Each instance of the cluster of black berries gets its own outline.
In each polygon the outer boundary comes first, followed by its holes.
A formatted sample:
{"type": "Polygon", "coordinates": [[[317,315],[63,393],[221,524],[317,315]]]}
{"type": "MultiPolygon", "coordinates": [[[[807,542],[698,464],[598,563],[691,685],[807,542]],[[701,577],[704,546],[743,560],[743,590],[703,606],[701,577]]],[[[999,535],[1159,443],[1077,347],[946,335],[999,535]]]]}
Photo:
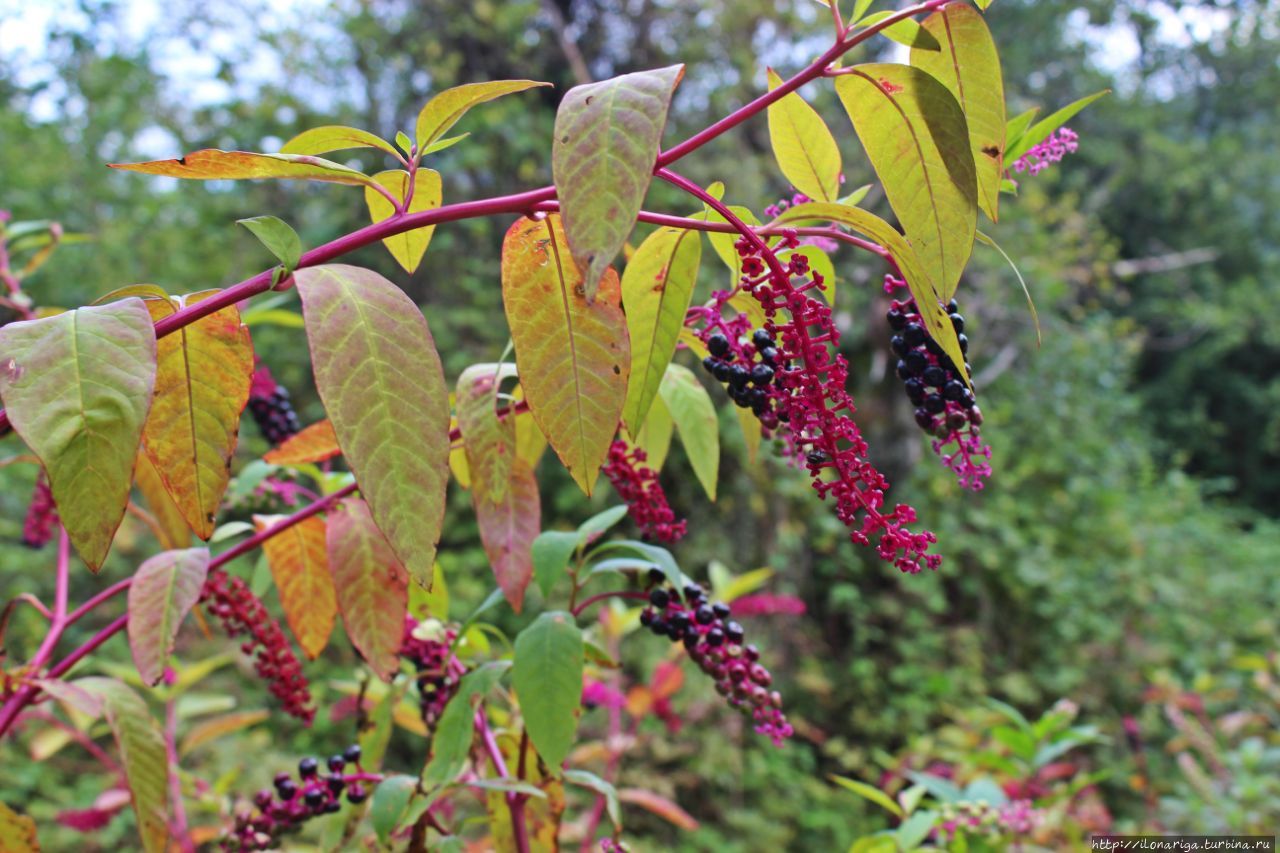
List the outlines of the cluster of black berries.
{"type": "Polygon", "coordinates": [[[341,810],[340,798],[344,791],[348,802],[357,805],[369,797],[365,783],[378,783],[382,776],[363,772],[359,765],[361,748],[353,744],[342,753],[331,756],[327,761],[328,774],[321,774],[318,760],[311,757],[302,759],[298,766],[298,781],[286,772],[278,773],[274,780],[274,789],[262,789],[252,798],[258,814],[242,812],[236,816],[233,831],[222,841],[225,850],[250,851],[270,849],[278,844],[280,836],[296,829],[308,819],[341,810]],[[354,765],[353,772],[346,772],[347,765],[354,765]]]}
{"type": "MultiPolygon", "coordinates": [[[[950,359],[927,332],[913,299],[893,301],[886,317],[894,333],[890,345],[899,359],[896,369],[911,403],[915,406],[915,420],[922,429],[939,438],[944,438],[969,426],[978,427],[983,421],[974,395],[961,378],[950,359]]],[[[965,322],[954,299],[947,306],[949,317],[957,333],[961,352],[967,354],[969,343],[964,331],[965,322]]]]}
{"type": "Polygon", "coordinates": [[[288,390],[273,379],[268,368],[262,366],[255,370],[251,386],[248,407],[264,438],[273,446],[280,444],[300,431],[301,427],[297,414],[292,406],[288,390]]]}
{"type": "Polygon", "coordinates": [[[750,343],[735,348],[725,334],[712,333],[705,341],[709,354],[703,361],[703,366],[719,381],[726,384],[727,393],[738,406],[752,409],[764,427],[774,430],[785,416],[775,409],[768,390],[773,383],[779,368],[780,356],[773,335],[764,329],[757,329],[752,334],[750,343]]]}
{"type": "Polygon", "coordinates": [[[715,680],[715,688],[732,706],[753,718],[756,732],[770,736],[778,745],[792,734],[793,730],[781,710],[782,698],[779,692],[771,689],[772,675],[759,661],[759,650],[753,645],[744,645],[744,628],[730,617],[730,606],[721,602],[708,603],[705,589],[694,582],[684,587],[682,600],[672,587],[664,584],[665,574],[654,569],[650,574],[649,606],[641,612],[640,623],[656,634],[683,643],[691,660],[715,680]]]}
{"type": "Polygon", "coordinates": [[[405,631],[400,654],[414,664],[417,674],[415,681],[419,689],[422,718],[429,731],[433,731],[448,702],[454,695],[467,668],[453,653],[452,645],[457,637],[457,628],[447,627],[434,620],[419,621],[406,615],[405,631]]]}

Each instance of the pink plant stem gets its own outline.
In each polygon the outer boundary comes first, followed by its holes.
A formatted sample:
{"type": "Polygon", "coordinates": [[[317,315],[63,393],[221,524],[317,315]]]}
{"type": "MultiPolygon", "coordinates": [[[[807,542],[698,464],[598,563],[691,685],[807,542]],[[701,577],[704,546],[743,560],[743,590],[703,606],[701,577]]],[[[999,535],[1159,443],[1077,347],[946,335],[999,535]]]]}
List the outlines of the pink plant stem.
{"type": "Polygon", "coordinates": [[[632,590],[620,590],[600,593],[592,596],[582,602],[572,609],[572,615],[577,617],[589,607],[597,602],[611,598],[629,599],[636,600],[647,600],[648,596],[646,593],[632,590]]]}
{"type": "MultiPolygon", "coordinates": [[[[460,203],[410,214],[400,214],[350,233],[304,254],[299,263],[299,269],[322,264],[385,238],[430,225],[505,213],[531,212],[537,204],[556,198],[554,185],[525,192],[460,203]]],[[[897,22],[938,8],[949,0],[927,0],[896,13],[850,37],[839,40],[825,53],[796,75],[671,149],[658,153],[654,174],[757,114],[787,94],[822,76],[830,64],[855,46],[897,22]]],[[[209,298],[161,319],[156,325],[156,336],[162,337],[219,310],[270,289],[273,270],[266,270],[209,298]]],[[[0,437],[7,433],[12,427],[6,412],[0,409],[0,437]]]]}
{"type": "Polygon", "coordinates": [[[177,729],[176,701],[171,697],[166,704],[166,722],[164,734],[168,767],[170,810],[170,830],[182,853],[194,853],[195,846],[190,836],[183,798],[176,743],[177,729]]]}
{"type": "MultiPolygon", "coordinates": [[[[482,741],[500,779],[511,779],[500,749],[492,732],[488,725],[484,711],[482,707],[475,712],[474,722],[476,729],[481,733],[482,741]]],[[[523,809],[523,795],[513,791],[504,793],[510,814],[517,853],[529,853],[529,844],[523,809]]],[[[522,758],[525,745],[522,739],[522,758]]]]}
{"type": "MultiPolygon", "coordinates": [[[[621,757],[621,751],[617,746],[622,734],[622,709],[617,703],[609,703],[608,708],[609,715],[606,768],[604,778],[611,784],[616,784],[618,767],[621,757]]],[[[596,833],[607,807],[607,798],[602,793],[596,797],[588,824],[588,828],[580,848],[580,853],[587,853],[595,847],[596,833]]],[[[615,659],[619,659],[620,645],[617,635],[609,634],[608,653],[615,659]]],[[[612,687],[620,693],[622,692],[622,677],[620,669],[613,669],[609,675],[612,687]]]]}

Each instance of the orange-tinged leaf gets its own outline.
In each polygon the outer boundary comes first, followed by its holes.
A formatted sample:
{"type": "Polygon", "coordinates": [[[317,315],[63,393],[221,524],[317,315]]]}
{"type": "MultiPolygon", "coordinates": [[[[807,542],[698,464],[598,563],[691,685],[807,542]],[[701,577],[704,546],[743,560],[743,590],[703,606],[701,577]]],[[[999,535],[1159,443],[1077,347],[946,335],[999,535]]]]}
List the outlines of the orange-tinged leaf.
{"type": "MultiPolygon", "coordinates": [[[[416,270],[430,242],[435,225],[419,228],[386,238],[382,241],[396,260],[407,272],[412,273],[416,270]]],[[[441,178],[438,172],[430,169],[419,169],[416,174],[413,196],[406,209],[406,213],[415,213],[439,207],[442,201],[441,178]]],[[[407,192],[409,176],[404,170],[390,170],[374,174],[374,180],[387,189],[403,204],[407,192]]],[[[384,195],[366,186],[365,197],[372,222],[377,223],[385,220],[396,214],[394,206],[384,195]]]]}
{"type": "Polygon", "coordinates": [[[332,423],[326,418],[307,427],[264,455],[264,461],[278,465],[297,465],[314,463],[331,459],[341,453],[332,423]]]}
{"type": "Polygon", "coordinates": [[[925,19],[922,26],[941,43],[942,50],[911,49],[910,62],[935,77],[957,98],[967,122],[972,155],[976,165],[980,207],[991,220],[996,221],[1006,142],[1005,98],[1000,62],[995,43],[982,15],[966,2],[951,2],[925,19]]]}
{"type": "Polygon", "coordinates": [[[191,727],[181,743],[178,752],[180,757],[184,757],[199,747],[267,720],[271,713],[265,709],[253,709],[255,710],[234,712],[204,720],[191,727]]]}
{"type": "Polygon", "coordinates": [[[528,464],[522,459],[516,459],[511,467],[508,481],[499,496],[482,497],[478,489],[473,488],[472,495],[482,542],[499,585],[515,611],[520,613],[525,592],[533,573],[531,547],[540,530],[540,498],[537,480],[528,464]]]}
{"type": "MultiPolygon", "coordinates": [[[[325,522],[320,518],[313,516],[286,529],[262,543],[287,621],[300,646],[309,659],[314,660],[326,646],[336,618],[337,608],[336,596],[328,562],[325,522]]],[[[278,516],[255,516],[254,522],[259,533],[282,519],[278,516]]]]}
{"type": "Polygon", "coordinates": [[[190,544],[191,536],[190,526],[165,488],[159,474],[145,452],[137,455],[134,475],[135,483],[159,527],[161,544],[167,550],[186,548],[190,544]]]}
{"type": "Polygon", "coordinates": [[[630,346],[621,304],[619,279],[611,269],[604,273],[595,302],[588,303],[581,274],[569,254],[558,215],[551,214],[540,220],[524,218],[514,224],[505,237],[502,255],[502,281],[504,306],[514,345],[521,383],[532,414],[542,432],[583,491],[590,495],[605,458],[623,408],[630,368],[630,346]]]}
{"type": "Polygon", "coordinates": [[[31,818],[16,812],[0,801],[0,849],[9,853],[38,853],[41,849],[37,836],[35,821],[31,818]]]}
{"type": "Polygon", "coordinates": [[[618,790],[618,796],[621,802],[639,806],[682,829],[690,831],[696,830],[700,824],[695,818],[673,801],[654,792],[636,788],[623,788],[618,790]]]}
{"type": "Polygon", "coordinates": [[[368,185],[372,179],[362,173],[337,163],[311,155],[289,154],[269,154],[252,152],[203,149],[191,153],[182,158],[135,163],[109,164],[111,168],[176,178],[204,180],[265,179],[299,179],[355,185],[368,185]]]}
{"type": "MultiPolygon", "coordinates": [[[[842,169],[840,153],[835,140],[822,118],[799,94],[792,92],[767,107],[767,118],[772,149],[782,173],[796,189],[810,198],[819,201],[834,201],[839,197],[840,177],[842,169]]],[[[767,71],[768,86],[771,91],[782,84],[782,79],[770,67],[767,71]]]]}
{"type": "MultiPolygon", "coordinates": [[[[157,341],[157,371],[153,404],[144,429],[144,449],[182,515],[201,539],[208,540],[215,528],[216,513],[229,480],[231,459],[236,447],[241,414],[248,399],[253,369],[253,350],[248,328],[242,324],[234,304],[207,316],[157,341]]],[[[158,321],[188,305],[197,304],[219,291],[208,291],[184,297],[145,300],[153,319],[158,321]]]]}
{"type": "Polygon", "coordinates": [[[463,438],[472,491],[477,499],[500,500],[508,487],[516,446],[516,418],[512,416],[499,418],[497,414],[497,393],[502,379],[515,375],[515,365],[480,364],[468,367],[459,377],[455,394],[458,427],[463,438]]]}
{"type": "Polygon", "coordinates": [[[365,502],[357,497],[346,500],[328,517],[326,535],[328,560],[339,609],[349,638],[373,671],[389,682],[398,668],[398,657],[408,605],[408,576],[377,526],[365,502]]]}
{"type": "Polygon", "coordinates": [[[558,108],[554,130],[552,161],[554,181],[563,212],[565,233],[575,261],[584,274],[586,299],[593,300],[601,277],[626,242],[636,220],[650,183],[673,92],[685,72],[682,64],[642,71],[575,87],[567,93],[558,108]]]}
{"type": "Polygon", "coordinates": [[[300,270],[294,275],[302,302],[316,385],[346,460],[353,472],[374,520],[414,581],[429,587],[432,567],[443,521],[448,475],[450,411],[443,369],[423,312],[398,288],[376,272],[344,265],[327,265],[300,270]]]}
{"type": "Polygon", "coordinates": [[[306,130],[289,140],[281,149],[280,153],[290,154],[316,155],[336,151],[357,148],[376,148],[395,156],[400,156],[391,143],[367,131],[351,127],[335,125],[327,125],[306,130]]]}
{"type": "Polygon", "coordinates": [[[977,178],[965,116],[953,94],[933,76],[918,68],[895,64],[869,64],[854,67],[836,79],[836,90],[881,181],[892,209],[944,302],[950,298],[972,251],[977,221],[977,178]]]}
{"type": "Polygon", "coordinates": [[[150,403],[156,372],[156,342],[151,318],[141,299],[134,297],[107,305],[85,307],[43,319],[10,323],[0,330],[0,394],[13,427],[44,465],[58,510],[73,545],[93,572],[102,565],[126,508],[139,444],[150,403]]]}
{"type": "Polygon", "coordinates": [[[474,106],[513,93],[536,87],[549,86],[553,84],[529,80],[505,80],[466,84],[451,88],[437,94],[426,103],[420,112],[416,124],[416,141],[419,151],[423,151],[445,133],[474,106]]]}
{"type": "Polygon", "coordinates": [[[128,615],[127,630],[131,651],[140,676],[145,683],[153,686],[161,680],[182,622],[198,600],[208,571],[210,556],[207,548],[194,548],[177,551],[166,551],[145,561],[135,574],[128,591],[128,615]]]}

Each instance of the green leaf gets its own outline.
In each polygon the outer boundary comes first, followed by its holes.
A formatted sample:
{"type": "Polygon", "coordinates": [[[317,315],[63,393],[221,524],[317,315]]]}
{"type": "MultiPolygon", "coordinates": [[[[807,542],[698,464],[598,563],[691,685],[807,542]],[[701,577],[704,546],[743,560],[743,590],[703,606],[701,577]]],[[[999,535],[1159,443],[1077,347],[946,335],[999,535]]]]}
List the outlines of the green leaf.
{"type": "Polygon", "coordinates": [[[917,849],[933,829],[938,817],[938,813],[931,811],[922,811],[914,814],[906,820],[896,831],[898,849],[904,853],[917,849]]]}
{"type": "Polygon", "coordinates": [[[1007,147],[1011,147],[1016,144],[1039,112],[1039,107],[1034,107],[1008,120],[1006,127],[1006,139],[1007,147]]]}
{"type": "Polygon", "coordinates": [[[245,326],[251,327],[261,325],[272,325],[287,328],[303,328],[305,324],[301,314],[285,309],[267,309],[244,314],[242,320],[245,326]]]}
{"type": "Polygon", "coordinates": [[[128,591],[128,615],[127,630],[130,648],[141,678],[150,686],[159,683],[174,645],[180,625],[199,598],[207,574],[210,555],[206,547],[182,550],[166,551],[145,561],[134,575],[128,591]]]}
{"type": "Polygon", "coordinates": [[[456,136],[440,139],[427,146],[419,155],[422,156],[439,152],[448,148],[462,141],[470,135],[470,133],[464,133],[456,136]]]}
{"type": "Polygon", "coordinates": [[[607,813],[615,828],[621,830],[622,826],[621,813],[617,790],[613,785],[596,775],[587,771],[576,769],[565,769],[564,774],[565,781],[594,791],[605,798],[607,813]]]}
{"type": "Polygon", "coordinates": [[[536,423],[582,490],[590,496],[616,430],[625,399],[631,359],[618,278],[610,269],[602,279],[596,301],[588,302],[580,272],[570,258],[559,216],[552,214],[541,220],[524,218],[516,222],[505,236],[502,252],[503,303],[514,346],[522,387],[536,423]]]}
{"type": "Polygon", "coordinates": [[[963,799],[963,793],[961,789],[949,780],[930,774],[907,770],[906,775],[913,782],[924,786],[935,799],[944,804],[955,803],[963,799]]]}
{"type": "Polygon", "coordinates": [[[622,298],[631,346],[631,371],[622,417],[629,431],[636,433],[643,424],[657,393],[664,373],[674,354],[679,334],[692,298],[701,258],[701,240],[694,231],[663,227],[652,233],[640,246],[627,264],[622,277],[622,298]]]}
{"type": "Polygon", "coordinates": [[[281,154],[316,155],[336,151],[358,148],[375,148],[398,157],[398,153],[393,145],[380,137],[367,131],[347,126],[329,125],[306,130],[289,140],[281,149],[281,154]]]}
{"type": "MultiPolygon", "coordinates": [[[[941,50],[941,46],[936,38],[913,19],[907,18],[891,25],[880,31],[882,35],[894,41],[912,48],[937,51],[941,50]]],[[[886,10],[866,16],[856,23],[859,28],[868,28],[897,13],[898,10],[886,10]]]]}
{"type": "Polygon", "coordinates": [[[552,169],[568,241],[575,262],[585,276],[586,298],[592,301],[602,276],[626,241],[634,225],[650,182],[672,95],[683,74],[683,64],[634,73],[572,88],[565,96],[556,113],[552,153],[552,169]]]}
{"type": "Polygon", "coordinates": [[[1021,286],[1037,333],[1037,345],[1042,344],[1042,336],[1038,313],[1027,284],[1019,269],[1012,259],[990,236],[978,230],[975,235],[977,240],[993,249],[1001,255],[1013,271],[1021,286]]]}
{"type": "Polygon", "coordinates": [[[429,588],[436,549],[442,527],[448,476],[450,411],[442,366],[426,321],[418,307],[397,287],[375,272],[351,266],[331,265],[301,269],[295,276],[302,303],[317,389],[340,445],[374,519],[413,580],[429,588]]]}
{"type": "MultiPolygon", "coordinates": [[[[829,129],[819,115],[799,94],[792,92],[767,107],[767,118],[772,151],[784,176],[800,192],[817,201],[835,201],[838,197],[842,167],[839,149],[829,129]]],[[[770,92],[782,84],[782,79],[770,67],[766,72],[770,92]]]]}
{"type": "Polygon", "coordinates": [[[592,553],[594,558],[606,553],[622,550],[637,554],[646,561],[662,570],[668,582],[678,589],[683,588],[686,579],[672,555],[667,549],[636,540],[613,540],[596,547],[592,553]]]}
{"type": "Polygon", "coordinates": [[[534,541],[531,546],[534,577],[545,599],[551,592],[566,572],[569,561],[577,550],[581,537],[577,532],[560,531],[547,531],[540,534],[534,541]]]}
{"type": "Polygon", "coordinates": [[[406,775],[392,775],[379,782],[370,801],[369,813],[370,821],[379,840],[384,845],[389,844],[390,835],[399,825],[402,817],[418,785],[418,778],[406,775]]]}
{"type": "Polygon", "coordinates": [[[629,508],[623,504],[606,509],[583,522],[577,529],[580,544],[585,543],[610,529],[626,517],[629,508]]]}
{"type": "Polygon", "coordinates": [[[258,239],[280,262],[286,269],[291,271],[297,267],[302,253],[302,246],[300,238],[291,226],[277,217],[268,215],[237,220],[237,224],[241,225],[255,235],[258,239]]]}
{"type": "Polygon", "coordinates": [[[718,424],[714,405],[705,389],[690,370],[681,365],[673,363],[668,366],[659,390],[662,398],[673,419],[687,456],[697,478],[710,500],[715,501],[720,454],[718,424]]]}
{"type": "Polygon", "coordinates": [[[990,7],[993,0],[975,0],[980,9],[985,10],[990,7]]]}
{"type": "Polygon", "coordinates": [[[513,681],[530,739],[551,772],[557,775],[574,742],[580,708],[583,672],[583,638],[571,615],[565,612],[546,612],[522,631],[516,639],[514,648],[513,681]]]}
{"type": "Polygon", "coordinates": [[[660,395],[653,400],[641,430],[633,436],[632,444],[646,452],[646,464],[655,471],[661,471],[667,457],[674,432],[674,422],[660,395]]]}
{"type": "Polygon", "coordinates": [[[407,134],[402,131],[397,131],[393,141],[405,155],[409,154],[414,143],[407,134]]]}
{"type": "MultiPolygon", "coordinates": [[[[412,274],[417,269],[427,249],[435,229],[433,224],[386,238],[382,241],[403,269],[412,274]]],[[[406,209],[405,213],[416,213],[437,208],[442,204],[441,178],[438,172],[430,169],[419,169],[416,174],[413,196],[406,209]]],[[[390,170],[374,174],[373,179],[388,190],[403,204],[408,189],[409,174],[402,170],[390,170]]],[[[395,208],[387,198],[372,188],[366,187],[365,198],[372,222],[376,224],[396,215],[395,208]]]]}
{"type": "Polygon", "coordinates": [[[448,702],[439,720],[431,745],[431,757],[422,774],[423,785],[427,787],[437,787],[451,781],[464,769],[470,749],[474,730],[474,709],[476,702],[493,688],[510,665],[506,662],[488,662],[464,675],[459,684],[457,692],[448,702]]]}
{"type": "Polygon", "coordinates": [[[546,799],[547,795],[545,791],[529,783],[507,778],[508,779],[480,779],[470,780],[464,783],[466,786],[489,791],[497,791],[505,793],[514,792],[541,799],[546,799]]]}
{"type": "Polygon", "coordinates": [[[169,177],[200,180],[274,179],[310,180],[355,185],[368,185],[372,179],[360,172],[337,163],[310,155],[278,154],[205,149],[187,154],[184,158],[123,164],[108,164],[111,168],[169,177]]]}
{"type": "Polygon", "coordinates": [[[400,648],[408,605],[407,578],[404,569],[375,523],[364,500],[348,497],[327,517],[326,540],[329,566],[338,605],[349,638],[373,671],[389,682],[398,669],[400,648]]]}
{"type": "Polygon", "coordinates": [[[420,112],[416,124],[416,140],[419,151],[423,152],[446,132],[474,106],[509,94],[552,84],[528,80],[505,80],[462,85],[448,89],[436,95],[426,103],[420,112]]]}
{"type": "Polygon", "coordinates": [[[1111,89],[1106,89],[1080,99],[1057,111],[1033,125],[1018,138],[1016,143],[1010,142],[1004,161],[1011,163],[1017,160],[1093,102],[1110,93],[1111,89]]]}
{"type": "Polygon", "coordinates": [[[409,590],[409,613],[420,621],[429,618],[434,618],[443,622],[448,621],[450,600],[447,583],[438,562],[433,567],[433,582],[429,591],[414,583],[409,590]]]}
{"type": "Polygon", "coordinates": [[[940,82],[921,69],[895,64],[859,65],[837,79],[836,88],[907,237],[944,302],[951,298],[972,249],[977,216],[977,181],[965,117],[954,97],[940,82]]]}
{"type": "Polygon", "coordinates": [[[136,816],[143,847],[149,853],[164,853],[168,843],[168,760],[164,739],[146,704],[132,689],[114,679],[94,677],[76,680],[76,686],[102,697],[106,719],[116,741],[136,816]]]}
{"type": "Polygon", "coordinates": [[[382,766],[393,734],[395,713],[408,688],[408,682],[402,679],[394,682],[384,690],[366,725],[359,730],[358,743],[362,750],[361,767],[368,772],[377,772],[382,766]]]}
{"type": "Polygon", "coordinates": [[[922,266],[913,247],[888,223],[861,208],[819,203],[809,203],[794,206],[781,214],[773,223],[813,221],[832,221],[846,225],[874,240],[889,250],[906,280],[931,336],[941,345],[967,383],[968,377],[956,333],[942,305],[945,301],[922,266]]]}
{"type": "Polygon", "coordinates": [[[61,518],[71,541],[92,571],[97,571],[107,554],[127,504],[134,466],[156,378],[156,342],[151,317],[141,299],[133,297],[107,305],[81,308],[42,319],[10,323],[0,329],[0,394],[13,427],[44,465],[61,518]]]}
{"type": "Polygon", "coordinates": [[[875,0],[855,0],[855,1],[849,21],[853,23],[857,23],[861,22],[862,18],[875,0]]]}
{"type": "Polygon", "coordinates": [[[982,15],[967,3],[953,1],[926,18],[923,25],[943,46],[941,51],[913,49],[910,55],[911,64],[929,73],[944,85],[959,102],[967,123],[971,150],[976,167],[979,206],[993,222],[997,219],[1000,182],[1004,172],[1003,152],[1006,146],[1006,127],[1004,89],[1000,61],[994,41],[982,15]]]}
{"type": "Polygon", "coordinates": [[[831,774],[830,779],[837,784],[849,790],[863,798],[883,808],[898,817],[903,817],[903,812],[901,808],[893,799],[876,787],[860,781],[831,774]]]}

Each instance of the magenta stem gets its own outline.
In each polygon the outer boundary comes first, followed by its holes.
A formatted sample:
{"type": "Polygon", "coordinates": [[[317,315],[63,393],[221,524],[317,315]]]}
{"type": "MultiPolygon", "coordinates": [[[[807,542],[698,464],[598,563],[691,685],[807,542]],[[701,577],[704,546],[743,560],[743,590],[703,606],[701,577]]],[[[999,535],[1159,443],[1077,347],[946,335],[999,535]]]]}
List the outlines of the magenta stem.
{"type": "MultiPolygon", "coordinates": [[[[474,722],[476,729],[480,732],[482,741],[500,779],[511,779],[508,769],[495,738],[488,725],[483,706],[475,712],[474,722]]],[[[524,796],[515,791],[508,791],[505,795],[512,824],[517,853],[529,853],[529,844],[523,809],[524,796]]],[[[523,757],[524,744],[521,744],[523,757]]]]}
{"type": "Polygon", "coordinates": [[[188,829],[188,822],[183,799],[176,742],[177,738],[177,725],[176,702],[172,697],[166,703],[166,722],[164,734],[168,767],[170,808],[170,830],[182,853],[194,853],[195,847],[188,829]]]}

